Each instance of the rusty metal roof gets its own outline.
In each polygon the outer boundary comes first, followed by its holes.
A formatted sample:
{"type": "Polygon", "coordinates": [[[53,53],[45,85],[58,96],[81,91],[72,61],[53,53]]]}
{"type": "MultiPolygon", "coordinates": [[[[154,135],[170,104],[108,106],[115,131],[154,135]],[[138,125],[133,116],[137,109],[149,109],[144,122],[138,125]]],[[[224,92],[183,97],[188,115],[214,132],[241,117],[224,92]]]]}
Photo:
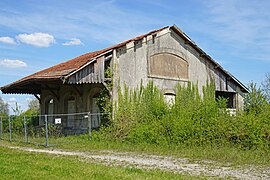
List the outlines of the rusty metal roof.
{"type": "Polygon", "coordinates": [[[114,46],[97,51],[87,53],[67,61],[35,73],[31,75],[25,77],[19,80],[0,88],[3,93],[25,93],[36,94],[40,93],[41,84],[45,82],[49,82],[56,81],[56,82],[61,81],[67,77],[74,72],[78,70],[88,63],[94,58],[98,56],[123,46],[130,42],[140,40],[150,35],[154,35],[163,30],[169,28],[174,31],[188,43],[196,50],[201,54],[205,56],[208,60],[216,66],[228,76],[232,78],[243,90],[244,92],[248,92],[248,90],[241,82],[228,72],[225,70],[215,61],[201,49],[181,30],[175,25],[171,26],[167,26],[160,29],[156,30],[150,32],[123,42],[114,46]],[[31,83],[36,85],[39,84],[39,87],[35,90],[36,89],[27,88],[31,83]]]}
{"type": "MultiPolygon", "coordinates": [[[[20,90],[19,89],[15,90],[11,90],[17,86],[31,82],[59,80],[63,79],[71,73],[79,69],[89,62],[92,59],[108,51],[121,47],[130,42],[139,40],[152,34],[155,34],[169,27],[170,26],[167,26],[160,29],[156,30],[150,32],[123,42],[108,48],[101,50],[87,53],[67,61],[48,68],[35,73],[31,75],[25,77],[19,80],[0,88],[3,93],[32,93],[32,92],[23,91],[19,92],[20,90]]],[[[38,92],[33,92],[36,93],[41,93],[37,91],[38,92]]]]}

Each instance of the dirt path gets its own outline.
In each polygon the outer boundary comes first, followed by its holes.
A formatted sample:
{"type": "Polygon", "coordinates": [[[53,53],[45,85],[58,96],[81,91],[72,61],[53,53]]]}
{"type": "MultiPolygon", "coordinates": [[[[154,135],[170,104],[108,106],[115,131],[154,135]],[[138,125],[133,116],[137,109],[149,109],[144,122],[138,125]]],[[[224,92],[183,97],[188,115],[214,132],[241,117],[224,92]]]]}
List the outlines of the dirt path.
{"type": "Polygon", "coordinates": [[[104,164],[108,166],[114,166],[133,167],[147,169],[158,169],[166,171],[170,171],[175,173],[186,174],[197,176],[203,175],[206,176],[223,178],[244,179],[270,179],[270,168],[264,169],[266,168],[252,167],[247,168],[237,167],[227,167],[218,165],[218,163],[213,161],[197,161],[185,158],[176,158],[168,156],[160,156],[143,154],[131,153],[123,153],[111,151],[103,151],[81,152],[75,152],[59,150],[41,149],[28,148],[24,147],[12,146],[7,146],[8,148],[17,149],[30,152],[43,153],[68,156],[77,156],[80,161],[104,164]]]}

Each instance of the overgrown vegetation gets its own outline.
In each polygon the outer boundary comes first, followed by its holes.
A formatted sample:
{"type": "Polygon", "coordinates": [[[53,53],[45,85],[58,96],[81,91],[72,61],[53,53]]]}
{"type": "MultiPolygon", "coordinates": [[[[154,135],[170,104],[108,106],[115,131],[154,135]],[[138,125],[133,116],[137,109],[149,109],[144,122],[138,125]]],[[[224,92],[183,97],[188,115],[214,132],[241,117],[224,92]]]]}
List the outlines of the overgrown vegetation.
{"type": "Polygon", "coordinates": [[[100,112],[101,114],[102,112],[101,118],[102,120],[101,125],[108,125],[109,121],[110,123],[110,118],[112,110],[112,106],[111,93],[113,84],[111,79],[113,74],[112,75],[112,71],[108,64],[107,63],[106,68],[104,74],[106,79],[107,78],[110,79],[105,85],[106,87],[103,88],[100,93],[97,99],[97,102],[96,102],[99,108],[100,112]]]}
{"type": "Polygon", "coordinates": [[[263,149],[268,150],[270,146],[270,105],[264,100],[256,102],[261,95],[261,91],[251,84],[251,93],[246,96],[246,102],[245,107],[246,111],[238,112],[236,116],[231,116],[226,109],[226,99],[219,98],[215,101],[215,89],[213,84],[208,84],[202,89],[204,95],[200,96],[198,86],[190,83],[186,86],[178,85],[175,102],[172,106],[168,106],[164,100],[162,93],[151,82],[145,87],[141,86],[133,91],[125,86],[123,90],[119,88],[118,97],[118,103],[114,118],[110,119],[110,125],[102,128],[97,137],[102,139],[112,139],[130,142],[139,144],[144,143],[163,146],[195,145],[200,146],[208,145],[213,146],[219,146],[230,145],[238,147],[242,149],[263,149]]]}
{"type": "Polygon", "coordinates": [[[265,79],[262,84],[263,88],[263,91],[265,95],[266,95],[268,99],[268,103],[270,103],[270,72],[269,72],[265,75],[265,79]]]}
{"type": "Polygon", "coordinates": [[[264,90],[259,87],[257,87],[257,84],[252,82],[249,85],[249,89],[250,91],[247,95],[246,93],[244,104],[244,108],[247,113],[252,113],[259,114],[263,111],[266,109],[264,109],[267,104],[267,96],[264,92],[264,90]]]}

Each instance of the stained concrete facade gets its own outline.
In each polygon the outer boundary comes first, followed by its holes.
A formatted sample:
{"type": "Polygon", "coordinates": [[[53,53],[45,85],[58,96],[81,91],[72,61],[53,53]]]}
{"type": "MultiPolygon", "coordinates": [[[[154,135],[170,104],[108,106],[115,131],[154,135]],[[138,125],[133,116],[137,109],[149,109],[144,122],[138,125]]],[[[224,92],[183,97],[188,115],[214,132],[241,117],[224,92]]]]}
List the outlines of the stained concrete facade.
{"type": "MultiPolygon", "coordinates": [[[[217,92],[224,92],[233,93],[233,101],[234,105],[230,108],[242,108],[243,104],[243,88],[219,66],[211,61],[208,56],[192,47],[191,44],[179,36],[175,31],[170,28],[168,28],[159,32],[154,36],[150,35],[136,42],[133,41],[114,51],[113,61],[114,63],[114,92],[118,92],[116,87],[121,86],[125,83],[129,88],[135,88],[139,86],[141,82],[145,85],[150,81],[153,81],[155,85],[159,87],[164,93],[175,94],[175,86],[179,83],[183,85],[190,81],[191,82],[198,85],[200,94],[202,91],[202,87],[206,85],[207,82],[214,82],[216,87],[217,92]],[[117,84],[119,78],[121,84],[117,84]]],[[[117,99],[117,94],[114,93],[114,99],[117,99]]]]}
{"type": "MultiPolygon", "coordinates": [[[[113,86],[110,93],[114,102],[117,102],[118,88],[125,84],[130,88],[137,88],[141,83],[145,86],[150,80],[163,92],[166,99],[171,100],[176,95],[175,88],[178,83],[184,85],[190,82],[198,85],[199,91],[202,95],[202,87],[206,85],[207,81],[215,83],[216,89],[216,96],[221,96],[229,99],[228,108],[235,109],[241,109],[243,106],[243,97],[245,92],[248,92],[247,88],[238,80],[224,69],[202,50],[184,33],[176,26],[169,26],[148,33],[105,49],[88,53],[65,62],[33,74],[1,88],[2,92],[7,93],[22,93],[33,94],[40,100],[41,108],[41,114],[68,114],[84,112],[96,113],[99,111],[95,102],[102,88],[108,88],[107,84],[112,82],[113,86]],[[112,70],[113,77],[106,77],[105,73],[108,67],[112,70]]],[[[88,125],[86,121],[78,120],[78,122],[75,117],[70,119],[64,117],[61,124],[67,129],[86,129],[88,125]]],[[[98,127],[100,123],[96,117],[93,117],[94,127],[98,127]]],[[[53,119],[48,120],[53,122],[53,119]]]]}

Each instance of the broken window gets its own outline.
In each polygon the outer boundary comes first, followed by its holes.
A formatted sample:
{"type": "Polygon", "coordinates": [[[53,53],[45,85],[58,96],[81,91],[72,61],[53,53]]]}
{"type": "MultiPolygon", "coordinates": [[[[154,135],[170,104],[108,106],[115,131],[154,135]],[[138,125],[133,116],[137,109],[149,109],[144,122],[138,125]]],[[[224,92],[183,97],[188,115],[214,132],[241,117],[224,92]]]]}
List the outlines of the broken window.
{"type": "Polygon", "coordinates": [[[139,48],[142,47],[142,39],[140,40],[134,41],[134,51],[137,51],[135,50],[139,48]]]}
{"type": "Polygon", "coordinates": [[[227,99],[227,108],[236,108],[235,98],[236,94],[235,92],[220,91],[216,91],[215,96],[216,94],[216,99],[218,99],[220,97],[227,99]]]}
{"type": "Polygon", "coordinates": [[[112,74],[111,63],[111,58],[110,58],[106,60],[105,59],[104,72],[104,77],[107,78],[112,78],[112,74]]]}

